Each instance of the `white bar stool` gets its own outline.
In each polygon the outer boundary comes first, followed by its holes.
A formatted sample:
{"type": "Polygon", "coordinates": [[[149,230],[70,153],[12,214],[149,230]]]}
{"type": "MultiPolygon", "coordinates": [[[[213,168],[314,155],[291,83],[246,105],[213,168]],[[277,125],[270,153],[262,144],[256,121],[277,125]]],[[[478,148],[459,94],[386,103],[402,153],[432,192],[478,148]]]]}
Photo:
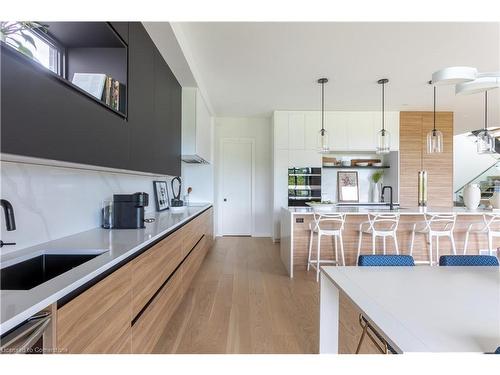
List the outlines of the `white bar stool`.
{"type": "Polygon", "coordinates": [[[311,266],[316,269],[316,281],[319,281],[320,264],[326,263],[339,265],[337,242],[337,237],[340,242],[340,250],[342,262],[342,265],[345,266],[344,250],[343,245],[342,232],[345,222],[345,215],[338,213],[320,213],[314,212],[314,221],[310,223],[310,235],[308,257],[307,272],[311,266]],[[334,238],[335,260],[321,260],[321,236],[330,236],[334,238]],[[316,259],[312,259],[312,247],[314,234],[317,234],[317,246],[316,259]]]}
{"type": "Polygon", "coordinates": [[[483,223],[473,223],[469,225],[466,234],[464,244],[463,254],[466,255],[470,233],[480,234],[486,234],[488,239],[488,245],[489,255],[494,255],[493,242],[493,237],[500,237],[500,214],[483,214],[483,223]],[[482,225],[479,229],[474,230],[473,227],[475,225],[482,225]]]}
{"type": "Polygon", "coordinates": [[[396,254],[400,255],[397,240],[397,231],[400,217],[399,213],[386,213],[382,214],[368,214],[368,221],[362,222],[359,227],[358,249],[356,261],[357,266],[361,250],[363,234],[371,234],[372,238],[372,255],[376,254],[376,237],[382,237],[383,243],[383,254],[386,255],[386,237],[392,237],[395,246],[396,254]]]}
{"type": "MultiPolygon", "coordinates": [[[[413,255],[414,242],[416,233],[427,235],[427,242],[429,245],[429,260],[428,262],[431,266],[434,264],[433,257],[433,239],[436,238],[436,265],[439,260],[439,241],[440,237],[449,237],[452,246],[453,254],[456,255],[456,247],[453,232],[456,221],[456,214],[426,214],[424,216],[425,221],[423,222],[415,223],[413,226],[410,247],[410,255],[413,255]]],[[[427,263],[426,261],[417,261],[414,263],[427,263]]]]}

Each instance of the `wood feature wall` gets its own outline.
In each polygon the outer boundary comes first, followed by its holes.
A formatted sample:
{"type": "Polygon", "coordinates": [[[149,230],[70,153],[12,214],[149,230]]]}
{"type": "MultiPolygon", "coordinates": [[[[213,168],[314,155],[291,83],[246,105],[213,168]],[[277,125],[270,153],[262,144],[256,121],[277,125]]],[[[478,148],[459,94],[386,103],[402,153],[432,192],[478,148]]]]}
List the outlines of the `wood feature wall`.
{"type": "Polygon", "coordinates": [[[436,128],[443,133],[443,142],[444,148],[443,153],[435,154],[428,154],[426,150],[426,140],[427,134],[433,127],[433,112],[400,112],[400,203],[402,207],[415,207],[418,202],[417,191],[418,171],[422,169],[426,170],[428,175],[428,207],[453,207],[453,112],[436,112],[436,128]]]}

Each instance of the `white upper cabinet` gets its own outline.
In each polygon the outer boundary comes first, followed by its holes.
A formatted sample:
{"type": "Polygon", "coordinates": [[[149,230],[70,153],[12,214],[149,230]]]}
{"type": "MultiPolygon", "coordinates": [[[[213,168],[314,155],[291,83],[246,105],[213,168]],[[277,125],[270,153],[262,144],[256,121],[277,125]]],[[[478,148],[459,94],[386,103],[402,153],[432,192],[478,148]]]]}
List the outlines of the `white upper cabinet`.
{"type": "Polygon", "coordinates": [[[182,88],[182,160],[191,163],[210,163],[212,151],[212,118],[204,100],[197,88],[182,88]]]}
{"type": "Polygon", "coordinates": [[[321,127],[321,114],[317,111],[313,112],[305,112],[305,150],[318,150],[318,139],[319,131],[321,127]]]}
{"type": "MultiPolygon", "coordinates": [[[[349,112],[327,112],[325,116],[325,126],[327,131],[329,143],[330,150],[348,151],[350,146],[349,143],[348,125],[349,125],[349,112]]],[[[319,131],[320,127],[316,130],[319,131]]]]}
{"type": "Polygon", "coordinates": [[[288,117],[289,148],[291,150],[305,150],[305,117],[304,113],[290,113],[288,117]]]}
{"type": "Polygon", "coordinates": [[[274,127],[274,148],[280,150],[289,150],[289,143],[288,120],[288,116],[289,118],[288,112],[278,111],[274,113],[273,123],[274,127]]]}

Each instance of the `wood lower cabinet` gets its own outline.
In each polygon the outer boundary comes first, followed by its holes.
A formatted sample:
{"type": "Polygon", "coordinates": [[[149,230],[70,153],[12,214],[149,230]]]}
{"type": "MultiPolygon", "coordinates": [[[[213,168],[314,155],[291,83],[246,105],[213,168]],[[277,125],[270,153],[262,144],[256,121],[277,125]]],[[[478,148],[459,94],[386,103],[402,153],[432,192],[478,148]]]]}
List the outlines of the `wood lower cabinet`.
{"type": "Polygon", "coordinates": [[[131,321],[132,317],[131,300],[131,266],[128,263],[57,310],[57,347],[59,351],[70,353],[131,353],[131,321]]]}
{"type": "Polygon", "coordinates": [[[132,260],[57,310],[57,348],[67,353],[151,353],[194,278],[213,242],[213,210],[210,208],[132,260]]]}
{"type": "Polygon", "coordinates": [[[184,230],[180,229],[175,232],[148,250],[132,261],[132,309],[134,318],[141,311],[146,304],[160,288],[163,284],[182,261],[182,247],[184,230]]]}
{"type": "Polygon", "coordinates": [[[453,206],[453,112],[436,112],[436,128],[442,132],[444,149],[443,153],[435,154],[428,154],[426,150],[426,141],[427,133],[433,128],[433,112],[400,112],[400,204],[404,207],[415,207],[418,203],[417,187],[418,179],[418,170],[427,170],[428,180],[428,206],[449,207],[453,206]]]}

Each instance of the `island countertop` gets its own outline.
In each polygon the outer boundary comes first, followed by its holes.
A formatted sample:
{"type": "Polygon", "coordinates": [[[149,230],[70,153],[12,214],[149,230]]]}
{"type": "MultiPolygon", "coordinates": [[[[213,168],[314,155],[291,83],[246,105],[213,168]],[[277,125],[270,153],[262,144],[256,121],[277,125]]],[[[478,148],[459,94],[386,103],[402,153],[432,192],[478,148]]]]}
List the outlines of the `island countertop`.
{"type": "Polygon", "coordinates": [[[171,213],[169,210],[151,215],[156,219],[153,223],[147,223],[145,229],[124,229],[110,230],[99,228],[94,229],[0,256],[0,263],[2,268],[44,253],[44,251],[82,254],[106,250],[102,254],[72,269],[29,290],[0,290],[0,334],[7,332],[31,316],[67,295],[76,289],[129,258],[149,245],[162,238],[183,225],[209,208],[211,204],[190,205],[183,213],[171,213]]]}
{"type": "MultiPolygon", "coordinates": [[[[445,214],[468,215],[481,215],[490,213],[500,213],[500,211],[493,211],[490,209],[480,208],[473,210],[463,207],[401,207],[397,206],[391,211],[388,206],[377,205],[357,206],[340,206],[334,206],[329,210],[322,211],[317,213],[341,213],[351,215],[365,215],[372,214],[395,213],[402,215],[422,215],[426,213],[431,214],[445,214]]],[[[313,214],[315,210],[311,207],[285,207],[292,215],[298,215],[313,214]]]]}
{"type": "Polygon", "coordinates": [[[320,352],[327,353],[338,352],[338,327],[338,322],[331,322],[338,318],[338,292],[344,293],[397,352],[493,352],[500,344],[500,269],[496,267],[328,267],[321,267],[321,307],[320,330],[320,352]]]}

